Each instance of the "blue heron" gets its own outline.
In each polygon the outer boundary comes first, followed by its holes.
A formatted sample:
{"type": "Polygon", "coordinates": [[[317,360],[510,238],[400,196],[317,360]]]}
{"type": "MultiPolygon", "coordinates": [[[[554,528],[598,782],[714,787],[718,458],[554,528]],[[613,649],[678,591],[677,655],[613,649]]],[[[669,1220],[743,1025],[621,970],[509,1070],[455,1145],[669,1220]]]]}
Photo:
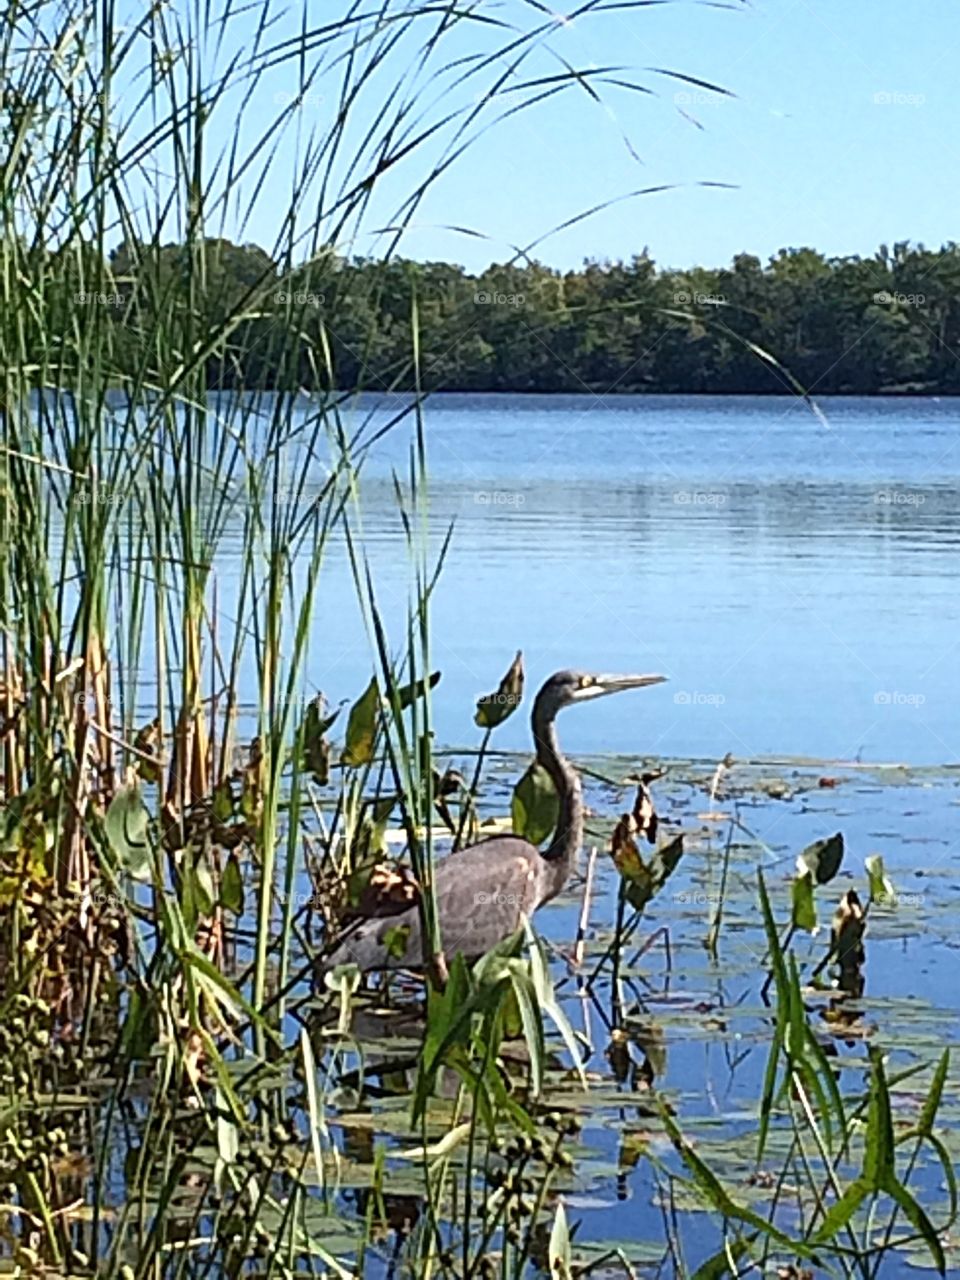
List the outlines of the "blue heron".
{"type": "MultiPolygon", "coordinates": [[[[531,721],[537,761],[553,780],[559,800],[559,813],[553,837],[545,850],[516,835],[496,835],[453,853],[438,863],[434,879],[442,943],[448,957],[458,952],[474,960],[515,933],[524,919],[560,893],[567,881],[582,841],[584,816],[580,776],[560,750],[554,718],[565,707],[618,692],[658,684],[666,678],[659,675],[597,675],[563,669],[549,677],[535,697],[531,721]]],[[[417,967],[422,958],[419,911],[416,905],[399,914],[366,920],[349,933],[322,965],[327,970],[342,964],[355,964],[363,971],[417,967]]]]}

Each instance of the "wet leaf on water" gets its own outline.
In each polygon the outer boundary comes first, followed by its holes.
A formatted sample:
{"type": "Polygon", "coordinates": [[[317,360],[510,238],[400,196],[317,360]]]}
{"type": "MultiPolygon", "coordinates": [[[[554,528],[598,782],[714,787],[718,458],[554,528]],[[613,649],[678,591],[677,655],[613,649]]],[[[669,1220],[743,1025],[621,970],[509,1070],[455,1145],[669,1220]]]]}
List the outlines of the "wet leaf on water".
{"type": "Polygon", "coordinates": [[[511,806],[513,832],[538,846],[555,832],[561,808],[555,786],[547,771],[534,761],[525,773],[514,790],[511,806]]]}
{"type": "Polygon", "coordinates": [[[798,864],[801,869],[806,868],[810,870],[817,884],[822,885],[827,883],[835,877],[841,866],[844,850],[843,834],[839,832],[831,836],[814,842],[801,852],[798,858],[798,864]]]}
{"type": "Polygon", "coordinates": [[[491,729],[496,727],[507,719],[520,704],[524,685],[524,674],[522,652],[518,651],[512,664],[502,679],[495,693],[478,698],[474,720],[476,725],[482,728],[491,729]]]}
{"type": "Polygon", "coordinates": [[[149,812],[143,802],[138,785],[129,785],[117,792],[108,808],[105,819],[105,831],[112,849],[123,869],[134,879],[146,883],[151,877],[151,852],[148,837],[149,812]]]}

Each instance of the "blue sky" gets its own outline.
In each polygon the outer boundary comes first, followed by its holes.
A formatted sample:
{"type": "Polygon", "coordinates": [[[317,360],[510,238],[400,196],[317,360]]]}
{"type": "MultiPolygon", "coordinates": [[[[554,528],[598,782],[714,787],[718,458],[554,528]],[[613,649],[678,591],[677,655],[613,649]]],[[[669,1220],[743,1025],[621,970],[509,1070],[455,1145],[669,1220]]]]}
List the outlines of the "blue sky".
{"type": "MultiPolygon", "coordinates": [[[[811,245],[829,254],[872,253],[880,243],[908,239],[934,245],[960,236],[960,96],[955,75],[960,49],[960,13],[955,0],[755,0],[748,6],[731,1],[731,8],[686,2],[593,14],[557,25],[548,46],[579,69],[610,66],[656,93],[653,97],[606,85],[600,105],[575,88],[514,116],[482,136],[431,189],[400,249],[411,257],[456,260],[473,269],[510,256],[510,245],[529,244],[560,223],[601,202],[653,184],[676,183],[679,189],[623,201],[543,241],[534,255],[555,267],[577,266],[584,258],[626,258],[646,247],[663,266],[720,265],[744,249],[766,257],[781,247],[811,245]],[[737,97],[715,95],[644,69],[664,67],[722,85],[737,97]],[[488,238],[482,240],[443,229],[446,223],[470,228],[488,238]],[[700,180],[735,184],[735,191],[698,187],[700,180]]],[[[388,220],[397,197],[421,177],[427,148],[398,169],[368,211],[367,228],[388,220]]],[[[275,194],[259,201],[243,237],[269,246],[277,232],[278,204],[275,194]]],[[[322,74],[300,112],[321,118],[337,87],[322,74]]],[[[451,55],[494,45],[489,35],[474,28],[452,36],[451,55]]],[[[359,107],[358,128],[375,121],[389,65],[359,107]]],[[[478,85],[455,82],[448,97],[438,98],[434,113],[469,101],[478,85]]],[[[486,11],[530,24],[537,15],[518,0],[509,0],[486,11]]],[[[531,68],[542,74],[562,69],[560,61],[544,48],[531,68]]],[[[307,11],[313,23],[331,18],[330,5],[310,3],[307,11]]],[[[575,0],[555,0],[559,17],[575,9],[575,0]]],[[[374,242],[362,235],[352,247],[368,250],[374,242]]],[[[291,10],[288,30],[297,31],[300,15],[291,10]]]]}

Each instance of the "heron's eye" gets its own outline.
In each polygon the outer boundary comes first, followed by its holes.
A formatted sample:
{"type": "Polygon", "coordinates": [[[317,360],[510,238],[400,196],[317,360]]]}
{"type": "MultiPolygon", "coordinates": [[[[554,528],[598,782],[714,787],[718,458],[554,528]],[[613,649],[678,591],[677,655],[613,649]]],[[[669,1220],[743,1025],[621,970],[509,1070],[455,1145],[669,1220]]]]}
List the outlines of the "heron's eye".
{"type": "Polygon", "coordinates": [[[595,682],[594,678],[589,675],[580,676],[579,687],[582,689],[592,686],[595,682]]]}

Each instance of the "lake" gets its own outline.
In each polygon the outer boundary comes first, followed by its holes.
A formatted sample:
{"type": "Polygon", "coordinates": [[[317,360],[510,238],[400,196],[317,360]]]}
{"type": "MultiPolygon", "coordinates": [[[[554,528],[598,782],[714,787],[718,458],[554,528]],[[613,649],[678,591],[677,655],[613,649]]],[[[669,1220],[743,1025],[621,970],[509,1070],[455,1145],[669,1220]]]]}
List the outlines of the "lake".
{"type": "MultiPolygon", "coordinates": [[[[517,648],[524,650],[530,691],[556,667],[664,672],[670,685],[579,710],[563,722],[563,737],[575,751],[617,751],[700,757],[788,755],[943,764],[958,759],[956,651],[960,613],[960,506],[960,403],[926,398],[822,400],[823,419],[792,397],[625,397],[439,394],[426,403],[433,533],[438,547],[449,522],[455,527],[433,610],[434,661],[444,675],[434,699],[438,740],[460,744],[474,740],[473,702],[495,686],[517,648]]],[[[381,600],[399,648],[407,578],[407,556],[393,493],[392,468],[406,472],[410,429],[404,423],[376,445],[363,472],[364,526],[381,600]]],[[[333,702],[356,696],[370,673],[344,556],[328,561],[308,677],[333,702]]],[[[401,397],[366,397],[352,411],[353,425],[374,427],[396,413],[401,397]]],[[[522,748],[527,726],[517,717],[497,733],[499,746],[522,748]]]]}

